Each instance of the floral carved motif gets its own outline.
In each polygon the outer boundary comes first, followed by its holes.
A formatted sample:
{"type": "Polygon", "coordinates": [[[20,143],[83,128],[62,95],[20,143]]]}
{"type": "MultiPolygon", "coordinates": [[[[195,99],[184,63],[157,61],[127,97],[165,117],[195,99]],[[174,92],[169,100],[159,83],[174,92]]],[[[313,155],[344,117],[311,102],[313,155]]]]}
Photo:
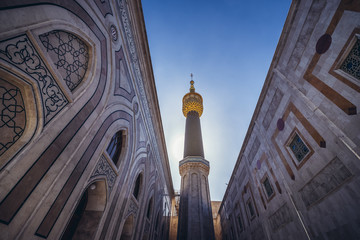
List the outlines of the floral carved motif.
{"type": "Polygon", "coordinates": [[[134,218],[136,218],[137,210],[138,212],[138,207],[134,200],[132,199],[131,198],[129,205],[127,213],[127,215],[133,214],[134,216],[134,218]]]}
{"type": "Polygon", "coordinates": [[[46,125],[68,102],[63,93],[59,87],[30,41],[28,37],[24,34],[14,38],[0,42],[0,58],[17,68],[23,71],[37,82],[42,100],[42,103],[44,111],[44,120],[46,125]]]}
{"type": "Polygon", "coordinates": [[[97,164],[95,169],[92,174],[91,178],[102,175],[106,177],[109,189],[111,190],[115,182],[116,178],[117,175],[109,164],[105,157],[102,155],[98,163],[97,164]]]}

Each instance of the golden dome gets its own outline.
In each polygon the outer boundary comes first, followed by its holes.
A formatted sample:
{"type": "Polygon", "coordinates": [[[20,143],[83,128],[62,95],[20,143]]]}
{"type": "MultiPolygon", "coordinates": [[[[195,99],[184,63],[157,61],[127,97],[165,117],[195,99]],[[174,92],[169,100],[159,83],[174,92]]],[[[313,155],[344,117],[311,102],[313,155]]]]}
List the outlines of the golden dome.
{"type": "Polygon", "coordinates": [[[194,83],[194,82],[192,79],[190,82],[191,86],[190,87],[190,92],[186,94],[183,98],[183,106],[182,108],[184,116],[187,117],[188,112],[193,111],[199,112],[198,113],[200,118],[203,112],[203,101],[202,96],[198,93],[195,92],[194,83]]]}

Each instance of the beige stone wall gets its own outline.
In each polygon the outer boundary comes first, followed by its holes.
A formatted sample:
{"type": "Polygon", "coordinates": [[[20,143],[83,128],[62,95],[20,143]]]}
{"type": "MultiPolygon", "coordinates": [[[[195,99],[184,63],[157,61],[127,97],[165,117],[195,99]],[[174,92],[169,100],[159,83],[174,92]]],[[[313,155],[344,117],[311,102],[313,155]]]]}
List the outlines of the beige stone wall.
{"type": "Polygon", "coordinates": [[[170,223],[170,212],[174,195],[153,75],[140,1],[97,1],[51,1],[41,4],[29,3],[26,7],[15,1],[4,1],[0,3],[0,91],[1,96],[15,95],[2,105],[0,109],[9,109],[6,114],[15,127],[0,124],[0,134],[8,138],[1,139],[0,160],[0,239],[59,239],[65,234],[75,212],[84,204],[84,214],[75,235],[84,239],[117,239],[124,235],[133,239],[168,239],[170,223]],[[115,164],[107,150],[113,136],[120,130],[123,132],[120,159],[115,164]],[[137,180],[140,175],[139,193],[134,195],[137,180]]]}
{"type": "Polygon", "coordinates": [[[221,228],[220,217],[218,213],[221,205],[221,201],[211,201],[212,212],[215,237],[216,240],[220,240],[222,239],[221,232],[221,228]]]}
{"type": "Polygon", "coordinates": [[[177,239],[178,221],[179,207],[179,203],[180,197],[179,192],[175,192],[175,196],[172,200],[172,206],[170,224],[170,230],[169,239],[171,240],[175,240],[177,239]]]}
{"type": "Polygon", "coordinates": [[[340,68],[358,37],[360,22],[359,0],[348,3],[344,1],[293,1],[289,14],[246,137],[220,209],[223,239],[356,239],[360,238],[358,191],[360,180],[359,149],[360,141],[359,134],[360,80],[346,73],[340,68]],[[307,147],[302,159],[296,157],[290,147],[302,141],[307,147]],[[294,142],[296,133],[301,140],[294,142]]]}

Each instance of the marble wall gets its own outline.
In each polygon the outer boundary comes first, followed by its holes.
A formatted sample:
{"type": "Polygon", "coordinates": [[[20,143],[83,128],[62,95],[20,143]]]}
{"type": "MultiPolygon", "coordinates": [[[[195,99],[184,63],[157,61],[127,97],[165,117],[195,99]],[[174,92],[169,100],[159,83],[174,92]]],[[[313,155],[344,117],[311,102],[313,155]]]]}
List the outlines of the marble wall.
{"type": "Polygon", "coordinates": [[[0,6],[0,81],[1,113],[0,134],[5,137],[0,139],[0,239],[65,239],[75,235],[81,239],[119,239],[168,239],[170,212],[174,195],[163,131],[157,122],[161,120],[157,98],[154,94],[154,80],[140,1],[99,1],[48,1],[40,2],[31,0],[26,3],[22,1],[1,1],[0,6]],[[110,151],[115,144],[117,153],[110,151]]]}
{"type": "Polygon", "coordinates": [[[360,173],[360,129],[359,125],[360,89],[360,79],[349,62],[356,68],[354,47],[358,41],[360,30],[360,1],[293,1],[260,97],[227,189],[219,211],[221,217],[222,239],[359,239],[360,235],[359,201],[360,173]]]}

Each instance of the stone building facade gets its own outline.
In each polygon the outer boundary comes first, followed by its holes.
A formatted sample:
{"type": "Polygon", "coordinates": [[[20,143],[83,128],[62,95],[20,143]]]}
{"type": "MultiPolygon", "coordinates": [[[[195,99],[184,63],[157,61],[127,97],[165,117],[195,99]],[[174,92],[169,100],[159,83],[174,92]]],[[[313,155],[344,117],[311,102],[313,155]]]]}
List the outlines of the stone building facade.
{"type": "Polygon", "coordinates": [[[360,239],[360,120],[359,116],[360,100],[360,1],[344,1],[340,0],[328,1],[303,1],[295,0],[292,4],[258,102],[219,211],[220,212],[222,239],[360,239]]]}
{"type": "Polygon", "coordinates": [[[42,1],[27,0],[23,1],[0,1],[0,107],[1,111],[0,132],[0,239],[70,239],[73,235],[77,239],[168,239],[170,216],[174,195],[146,34],[140,0],[42,1]]]}

